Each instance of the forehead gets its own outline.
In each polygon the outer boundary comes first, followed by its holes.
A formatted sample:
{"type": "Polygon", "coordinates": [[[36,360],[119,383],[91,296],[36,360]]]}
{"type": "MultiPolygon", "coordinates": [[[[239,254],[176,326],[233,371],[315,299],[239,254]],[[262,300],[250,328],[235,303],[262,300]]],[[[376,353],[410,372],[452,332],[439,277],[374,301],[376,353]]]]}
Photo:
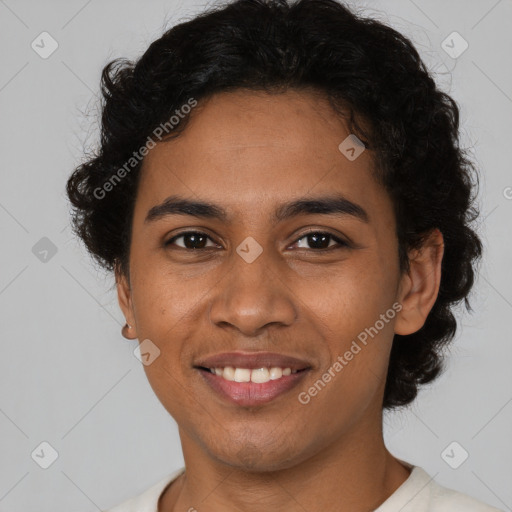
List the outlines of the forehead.
{"type": "Polygon", "coordinates": [[[350,134],[344,122],[323,96],[309,92],[291,90],[285,93],[273,94],[250,91],[239,91],[217,94],[195,108],[185,129],[178,137],[157,144],[146,156],[143,165],[136,208],[141,214],[170,195],[196,197],[225,205],[227,211],[260,211],[266,205],[282,203],[292,198],[322,196],[338,192],[357,202],[377,207],[386,197],[385,193],[372,177],[373,155],[366,149],[354,160],[349,160],[338,147],[350,134]]]}

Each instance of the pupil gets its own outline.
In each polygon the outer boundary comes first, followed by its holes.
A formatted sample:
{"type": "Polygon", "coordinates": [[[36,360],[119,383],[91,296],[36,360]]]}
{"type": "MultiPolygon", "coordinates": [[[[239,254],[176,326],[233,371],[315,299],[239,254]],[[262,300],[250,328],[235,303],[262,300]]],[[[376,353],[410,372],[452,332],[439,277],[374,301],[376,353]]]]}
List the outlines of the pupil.
{"type": "Polygon", "coordinates": [[[202,248],[205,246],[206,238],[205,236],[196,234],[190,234],[184,236],[185,245],[187,248],[192,249],[202,248]],[[203,239],[199,246],[197,241],[199,239],[203,239]],[[191,241],[191,244],[188,244],[187,241],[191,241]],[[191,246],[188,245],[193,245],[191,246]]]}
{"type": "Polygon", "coordinates": [[[328,240],[330,236],[331,235],[323,235],[319,234],[315,233],[317,234],[312,234],[308,235],[309,241],[313,240],[312,245],[317,248],[327,248],[329,244],[328,245],[328,240]],[[318,240],[321,240],[320,244],[318,244],[318,240]]]}

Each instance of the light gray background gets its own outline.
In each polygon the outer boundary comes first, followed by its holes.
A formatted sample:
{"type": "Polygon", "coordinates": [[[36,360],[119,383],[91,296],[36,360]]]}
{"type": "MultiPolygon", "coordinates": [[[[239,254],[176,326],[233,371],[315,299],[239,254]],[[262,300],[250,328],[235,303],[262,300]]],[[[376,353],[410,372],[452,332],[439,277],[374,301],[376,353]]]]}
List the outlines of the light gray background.
{"type": "MultiPolygon", "coordinates": [[[[0,328],[2,355],[0,359],[0,512],[93,511],[107,508],[141,492],[183,464],[176,424],[152,393],[141,364],[132,353],[138,342],[125,340],[120,333],[123,321],[112,285],[114,280],[96,269],[82,246],[72,237],[64,188],[66,179],[82,157],[83,148],[97,141],[96,97],[101,69],[110,59],[121,56],[136,58],[168,26],[201,11],[207,3],[170,0],[88,0],[54,1],[0,0],[0,113],[1,169],[0,206],[1,243],[0,260],[0,328]],[[48,31],[60,46],[48,59],[42,59],[30,46],[42,31],[48,31]],[[60,454],[48,469],[42,469],[30,455],[45,440],[60,454]],[[42,237],[49,237],[58,253],[42,263],[31,250],[42,237]]],[[[484,221],[479,230],[487,250],[473,296],[474,314],[464,314],[445,374],[421,393],[411,409],[385,417],[385,438],[393,454],[423,467],[440,482],[508,511],[512,506],[512,379],[510,370],[512,346],[508,322],[512,315],[511,231],[512,205],[512,143],[512,74],[510,64],[512,44],[512,1],[384,0],[357,2],[363,12],[388,23],[412,38],[429,67],[437,71],[439,84],[454,96],[462,108],[463,142],[482,169],[481,206],[484,221]],[[469,48],[455,60],[441,49],[441,42],[455,30],[469,43],[469,48]],[[469,458],[457,469],[450,468],[440,455],[453,440],[469,452],[469,458]]]]}

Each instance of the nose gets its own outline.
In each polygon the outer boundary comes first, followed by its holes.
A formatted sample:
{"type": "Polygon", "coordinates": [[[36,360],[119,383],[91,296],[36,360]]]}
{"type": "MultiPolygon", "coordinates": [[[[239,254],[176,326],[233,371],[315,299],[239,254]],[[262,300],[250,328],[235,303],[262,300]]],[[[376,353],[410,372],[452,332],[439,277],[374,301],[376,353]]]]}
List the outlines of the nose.
{"type": "Polygon", "coordinates": [[[268,324],[277,324],[281,326],[290,326],[297,317],[297,311],[293,301],[293,291],[287,286],[283,276],[278,274],[278,269],[274,269],[266,256],[265,251],[254,261],[249,263],[234,253],[233,263],[228,275],[224,277],[215,289],[215,294],[211,303],[209,314],[211,322],[220,327],[231,326],[247,336],[257,336],[268,324]]]}

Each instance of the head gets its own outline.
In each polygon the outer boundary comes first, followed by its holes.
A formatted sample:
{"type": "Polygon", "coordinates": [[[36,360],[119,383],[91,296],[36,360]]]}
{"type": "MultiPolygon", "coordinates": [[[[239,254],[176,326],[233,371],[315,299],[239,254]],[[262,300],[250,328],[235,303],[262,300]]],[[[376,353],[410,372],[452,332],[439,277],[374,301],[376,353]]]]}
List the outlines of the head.
{"type": "Polygon", "coordinates": [[[357,15],[334,0],[300,0],[293,5],[283,1],[239,0],[171,28],[136,61],[116,60],[104,67],[102,78],[103,106],[101,143],[97,154],[77,168],[67,183],[75,230],[95,259],[115,276],[120,306],[138,341],[151,340],[161,355],[144,368],[154,392],[180,426],[180,431],[211,457],[228,464],[273,469],[294,465],[321,451],[359,424],[375,429],[383,411],[412,403],[420,385],[433,381],[442,369],[442,350],[453,338],[457,325],[452,309],[461,301],[467,302],[483,246],[470,225],[478,215],[474,203],[477,172],[458,144],[459,112],[455,100],[438,89],[410,41],[388,26],[357,15]],[[295,391],[256,408],[226,403],[208,390],[197,364],[208,355],[239,350],[278,352],[306,361],[309,368],[295,391]],[[247,454],[248,440],[258,455],[256,464],[247,454]]]}

